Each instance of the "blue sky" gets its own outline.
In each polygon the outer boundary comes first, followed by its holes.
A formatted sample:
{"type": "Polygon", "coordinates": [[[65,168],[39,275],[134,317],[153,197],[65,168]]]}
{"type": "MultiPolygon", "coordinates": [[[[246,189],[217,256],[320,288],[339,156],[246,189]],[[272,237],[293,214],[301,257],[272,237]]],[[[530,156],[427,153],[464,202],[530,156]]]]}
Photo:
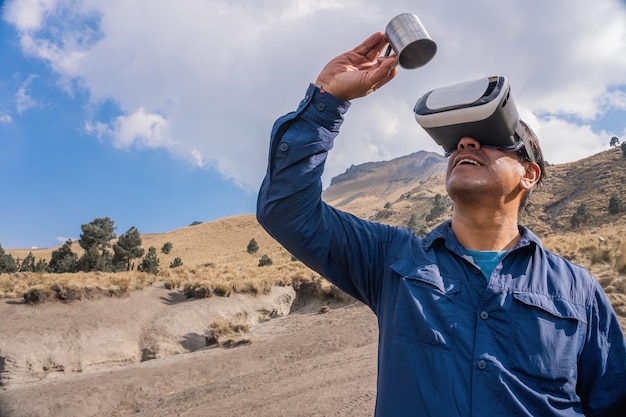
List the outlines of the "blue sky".
{"type": "Polygon", "coordinates": [[[276,117],[294,109],[307,86],[330,58],[354,46],[375,31],[383,31],[388,21],[399,13],[416,12],[439,47],[436,56],[428,65],[416,70],[401,70],[395,80],[372,96],[354,102],[327,165],[324,184],[353,164],[390,159],[420,150],[441,152],[413,120],[412,107],[423,93],[437,87],[491,75],[508,75],[520,114],[538,132],[547,160],[553,164],[575,161],[608,148],[610,137],[626,138],[626,2],[622,0],[525,0],[376,1],[372,0],[198,0],[179,2],[168,0],[23,0],[0,2],[0,174],[3,180],[0,210],[0,243],[5,248],[52,247],[80,235],[80,225],[105,215],[114,220],[119,235],[135,225],[141,233],[165,232],[201,221],[254,212],[257,190],[265,170],[269,132],[276,117]]]}

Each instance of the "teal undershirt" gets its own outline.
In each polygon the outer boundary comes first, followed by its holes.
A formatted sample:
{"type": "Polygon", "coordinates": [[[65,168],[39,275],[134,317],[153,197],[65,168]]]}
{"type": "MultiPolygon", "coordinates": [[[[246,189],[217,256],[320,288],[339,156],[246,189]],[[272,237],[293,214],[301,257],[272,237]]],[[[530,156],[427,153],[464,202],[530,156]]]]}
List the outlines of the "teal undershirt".
{"type": "Polygon", "coordinates": [[[473,257],[474,261],[480,268],[482,273],[485,277],[487,281],[489,281],[491,274],[496,267],[508,251],[479,251],[467,249],[468,253],[473,257]]]}

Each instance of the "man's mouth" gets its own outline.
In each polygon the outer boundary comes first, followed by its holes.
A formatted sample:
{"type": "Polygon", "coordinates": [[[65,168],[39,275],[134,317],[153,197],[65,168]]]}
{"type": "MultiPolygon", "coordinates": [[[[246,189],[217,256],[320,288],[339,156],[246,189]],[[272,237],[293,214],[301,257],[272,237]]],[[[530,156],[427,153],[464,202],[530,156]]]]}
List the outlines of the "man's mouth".
{"type": "Polygon", "coordinates": [[[461,165],[469,164],[477,166],[481,166],[482,165],[478,162],[472,159],[466,158],[465,158],[458,160],[455,166],[456,167],[460,166],[461,165]]]}

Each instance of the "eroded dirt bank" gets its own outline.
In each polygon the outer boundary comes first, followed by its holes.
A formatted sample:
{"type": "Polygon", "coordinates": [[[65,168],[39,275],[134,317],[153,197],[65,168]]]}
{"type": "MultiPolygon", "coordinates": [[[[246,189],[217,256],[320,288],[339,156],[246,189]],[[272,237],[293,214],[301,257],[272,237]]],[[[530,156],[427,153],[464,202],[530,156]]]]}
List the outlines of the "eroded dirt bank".
{"type": "Polygon", "coordinates": [[[258,297],[239,295],[226,298],[215,297],[199,300],[189,300],[158,285],[122,300],[107,299],[69,305],[53,304],[34,307],[5,303],[0,304],[0,317],[6,318],[0,325],[0,356],[5,358],[2,371],[5,378],[0,391],[0,417],[47,416],[79,417],[92,416],[266,416],[372,415],[375,400],[376,344],[377,335],[375,317],[364,305],[354,302],[329,304],[312,298],[300,297],[295,305],[296,293],[291,287],[276,287],[268,296],[258,297]],[[244,319],[253,324],[245,337],[250,343],[235,348],[207,347],[205,337],[209,323],[217,317],[244,319]],[[157,359],[142,361],[148,355],[157,359]]]}

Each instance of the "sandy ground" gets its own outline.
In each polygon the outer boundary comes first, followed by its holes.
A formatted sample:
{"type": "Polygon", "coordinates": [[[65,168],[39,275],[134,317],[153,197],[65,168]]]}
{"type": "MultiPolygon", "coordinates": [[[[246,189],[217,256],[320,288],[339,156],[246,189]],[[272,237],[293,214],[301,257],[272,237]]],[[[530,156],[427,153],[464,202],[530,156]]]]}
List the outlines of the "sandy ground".
{"type": "Polygon", "coordinates": [[[373,414],[375,395],[377,330],[375,317],[366,306],[355,302],[331,304],[328,312],[320,313],[323,301],[297,299],[291,287],[277,287],[267,296],[257,297],[238,295],[226,298],[215,297],[199,300],[188,300],[157,285],[123,299],[105,299],[67,304],[53,303],[37,307],[27,306],[18,301],[0,300],[0,377],[0,417],[173,416],[365,416],[373,414]],[[233,348],[206,347],[205,337],[209,325],[216,317],[246,321],[253,326],[243,337],[252,343],[233,348]]]}

